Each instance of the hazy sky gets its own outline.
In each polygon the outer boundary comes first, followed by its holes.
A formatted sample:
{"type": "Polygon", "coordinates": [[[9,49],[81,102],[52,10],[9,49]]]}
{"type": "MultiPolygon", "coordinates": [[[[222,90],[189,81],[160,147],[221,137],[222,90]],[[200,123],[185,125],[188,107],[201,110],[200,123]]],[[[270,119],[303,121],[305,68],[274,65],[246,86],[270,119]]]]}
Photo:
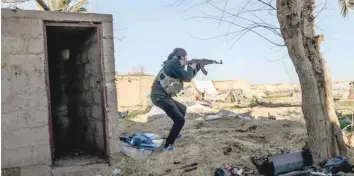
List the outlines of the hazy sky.
{"type": "MultiPolygon", "coordinates": [[[[194,37],[206,38],[225,34],[229,29],[229,25],[215,20],[199,18],[186,20],[187,18],[200,16],[213,15],[219,17],[223,14],[209,5],[198,6],[185,12],[188,7],[203,1],[189,1],[177,7],[165,7],[175,2],[171,0],[156,0],[152,1],[140,0],[89,0],[88,11],[96,13],[112,14],[114,19],[114,34],[116,38],[126,37],[121,41],[115,39],[115,48],[116,70],[119,74],[127,73],[135,67],[144,66],[149,73],[156,74],[169,53],[176,47],[182,47],[187,50],[189,58],[205,57],[217,60],[223,60],[224,64],[220,65],[207,66],[210,75],[204,76],[200,72],[197,78],[206,80],[215,79],[221,80],[232,79],[246,79],[253,83],[297,82],[298,78],[290,60],[286,55],[288,49],[275,46],[254,33],[247,33],[231,48],[232,39],[228,44],[225,37],[209,40],[202,40],[194,37]]],[[[318,33],[324,33],[325,41],[321,44],[321,49],[330,66],[330,70],[333,80],[354,80],[354,11],[345,19],[340,16],[340,9],[337,1],[327,2],[327,8],[322,11],[318,17],[316,23],[318,33]]],[[[254,12],[265,21],[278,26],[276,16],[263,12],[254,12]]],[[[245,4],[244,0],[239,0],[228,4],[229,11],[235,13],[245,4]]],[[[273,41],[281,41],[269,32],[259,30],[260,34],[269,38],[273,41]]],[[[30,9],[35,8],[34,2],[29,2],[19,7],[30,9]]],[[[265,7],[258,4],[249,4],[248,10],[265,7]]],[[[256,21],[256,17],[249,13],[241,16],[256,21]]],[[[244,21],[236,20],[235,25],[247,25],[244,21]]],[[[324,1],[319,1],[317,11],[321,9],[324,1]]],[[[224,14],[225,19],[232,20],[228,14],[224,14]]],[[[218,7],[223,8],[225,3],[218,3],[218,7]]],[[[233,26],[230,31],[239,30],[233,26]]]]}

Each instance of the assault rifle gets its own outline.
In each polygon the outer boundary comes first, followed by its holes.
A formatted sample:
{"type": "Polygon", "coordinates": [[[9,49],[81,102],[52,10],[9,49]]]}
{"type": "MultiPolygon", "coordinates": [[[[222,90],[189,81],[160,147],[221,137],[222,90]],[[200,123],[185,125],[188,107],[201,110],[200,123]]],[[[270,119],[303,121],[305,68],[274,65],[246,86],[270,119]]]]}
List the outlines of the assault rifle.
{"type": "Polygon", "coordinates": [[[205,69],[204,67],[205,65],[214,64],[223,64],[221,59],[220,62],[216,61],[217,60],[201,59],[193,59],[188,61],[188,65],[190,65],[194,63],[198,64],[197,65],[197,68],[200,69],[201,69],[201,70],[204,74],[205,75],[209,74],[208,73],[205,69]]]}

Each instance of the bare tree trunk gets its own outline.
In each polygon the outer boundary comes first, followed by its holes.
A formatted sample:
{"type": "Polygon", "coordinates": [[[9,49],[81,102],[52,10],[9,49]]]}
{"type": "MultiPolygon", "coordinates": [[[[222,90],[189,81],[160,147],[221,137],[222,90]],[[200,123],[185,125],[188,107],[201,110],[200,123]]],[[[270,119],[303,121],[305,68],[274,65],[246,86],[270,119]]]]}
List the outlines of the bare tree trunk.
{"type": "Polygon", "coordinates": [[[346,156],[347,153],[339,123],[335,113],[332,92],[332,84],[327,65],[320,52],[318,36],[315,36],[314,21],[313,9],[314,9],[315,0],[277,0],[277,15],[283,37],[288,50],[289,55],[294,65],[299,78],[302,91],[302,108],[307,128],[309,138],[308,144],[316,163],[323,160],[327,159],[336,155],[336,148],[341,156],[346,156]]]}

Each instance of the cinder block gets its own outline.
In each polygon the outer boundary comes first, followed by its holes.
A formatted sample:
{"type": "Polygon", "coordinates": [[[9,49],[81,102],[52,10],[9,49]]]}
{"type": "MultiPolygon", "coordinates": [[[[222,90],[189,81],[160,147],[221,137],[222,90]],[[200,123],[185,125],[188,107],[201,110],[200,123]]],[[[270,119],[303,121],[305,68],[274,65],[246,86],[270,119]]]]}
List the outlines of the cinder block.
{"type": "Polygon", "coordinates": [[[105,37],[109,38],[113,38],[114,35],[113,30],[113,23],[109,22],[102,22],[102,36],[105,37]]]}
{"type": "Polygon", "coordinates": [[[2,18],[2,24],[1,26],[2,34],[6,36],[10,36],[21,37],[21,35],[27,34],[33,37],[43,36],[43,23],[41,19],[23,19],[19,18],[5,19],[2,18]]]}
{"type": "Polygon", "coordinates": [[[114,121],[109,121],[107,122],[108,126],[108,136],[110,139],[119,140],[120,131],[119,128],[118,124],[118,120],[114,121]]]}
{"type": "Polygon", "coordinates": [[[83,79],[85,75],[84,65],[82,65],[79,67],[78,74],[79,79],[83,79]]]}
{"type": "Polygon", "coordinates": [[[92,109],[92,115],[91,117],[95,119],[102,120],[102,109],[101,105],[93,105],[91,109],[92,109]]]}
{"type": "Polygon", "coordinates": [[[33,94],[33,96],[29,96],[32,98],[28,101],[29,103],[29,107],[27,108],[33,109],[48,108],[48,99],[46,94],[42,93],[35,93],[37,94],[33,94]]]}
{"type": "Polygon", "coordinates": [[[2,134],[6,133],[4,132],[7,131],[14,130],[20,128],[26,127],[27,125],[27,123],[26,116],[24,116],[26,111],[13,111],[15,112],[6,113],[2,113],[1,119],[2,131],[3,131],[2,134]]]}
{"type": "MultiPolygon", "coordinates": [[[[98,58],[96,58],[90,62],[91,69],[91,73],[96,74],[98,74],[100,72],[100,66],[102,67],[102,63],[101,65],[99,65],[99,63],[101,60],[101,59],[97,57],[98,58]]],[[[103,69],[101,67],[101,69],[102,71],[103,69]]]]}
{"type": "Polygon", "coordinates": [[[42,92],[41,93],[45,92],[45,84],[44,65],[43,61],[44,55],[17,55],[7,54],[3,57],[2,66],[2,80],[4,84],[4,89],[10,89],[11,91],[5,93],[13,94],[26,93],[42,92]]]}
{"type": "Polygon", "coordinates": [[[45,52],[44,47],[44,38],[42,37],[35,37],[37,38],[33,38],[28,41],[26,41],[28,45],[27,46],[27,52],[30,53],[36,54],[40,53],[44,53],[45,52]]]}
{"type": "Polygon", "coordinates": [[[51,174],[51,169],[49,165],[34,165],[36,166],[25,167],[21,168],[20,174],[22,174],[19,176],[50,176],[51,174]]]}
{"type": "Polygon", "coordinates": [[[8,113],[2,113],[2,117],[3,131],[8,131],[15,130],[21,128],[31,128],[43,126],[48,125],[48,109],[46,108],[41,108],[43,109],[30,110],[32,111],[24,110],[20,110],[8,113]]]}
{"type": "Polygon", "coordinates": [[[108,112],[106,112],[107,118],[109,121],[116,121],[118,119],[117,114],[118,114],[117,101],[117,92],[114,83],[108,83],[106,84],[107,90],[107,98],[106,102],[108,105],[110,109],[110,111],[108,112]]]}
{"type": "Polygon", "coordinates": [[[114,50],[114,43],[113,39],[103,39],[102,48],[103,46],[103,60],[105,71],[106,72],[115,72],[115,67],[114,50]]]}
{"type": "Polygon", "coordinates": [[[91,118],[92,116],[92,112],[91,107],[85,107],[85,117],[87,118],[91,118]]]}
{"type": "Polygon", "coordinates": [[[87,63],[86,62],[84,69],[84,78],[88,78],[92,75],[91,70],[91,68],[89,64],[87,63]]]}
{"type": "Polygon", "coordinates": [[[48,124],[49,109],[44,107],[43,108],[37,109],[32,110],[29,114],[25,113],[23,115],[25,116],[26,114],[26,117],[23,117],[27,119],[27,127],[31,128],[43,126],[49,125],[48,124]]]}
{"type": "Polygon", "coordinates": [[[114,153],[110,153],[108,157],[109,157],[109,163],[110,165],[114,165],[122,160],[123,157],[127,157],[125,155],[120,152],[116,152],[114,153]]]}
{"type": "Polygon", "coordinates": [[[94,104],[96,105],[100,105],[105,102],[102,102],[101,96],[101,92],[102,91],[98,90],[94,92],[93,93],[94,104]]]}
{"type": "Polygon", "coordinates": [[[85,110],[84,112],[84,107],[83,109],[82,105],[79,104],[77,105],[78,111],[79,116],[84,116],[85,110]]]}
{"type": "Polygon", "coordinates": [[[2,89],[2,95],[6,97],[10,95],[23,94],[38,94],[36,93],[46,94],[44,75],[42,76],[37,75],[31,76],[29,76],[34,74],[17,74],[17,72],[2,70],[2,84],[3,82],[2,89]]]}
{"type": "Polygon", "coordinates": [[[95,127],[96,125],[95,129],[96,127],[96,133],[95,136],[96,134],[97,145],[101,148],[99,149],[104,149],[104,125],[102,120],[96,120],[95,127]]]}
{"type": "Polygon", "coordinates": [[[100,85],[101,84],[96,82],[100,81],[102,80],[100,80],[98,75],[91,75],[90,79],[89,77],[90,83],[89,88],[92,89],[96,89],[96,91],[99,87],[100,85]]]}
{"type": "Polygon", "coordinates": [[[3,168],[1,171],[1,175],[4,176],[21,176],[21,172],[19,167],[14,167],[10,168],[3,168]]]}
{"type": "Polygon", "coordinates": [[[2,113],[10,113],[18,111],[23,111],[27,110],[29,105],[28,100],[28,98],[20,94],[11,95],[7,94],[3,94],[1,98],[2,100],[1,105],[2,103],[2,113]]]}
{"type": "Polygon", "coordinates": [[[83,80],[82,81],[83,85],[83,89],[84,91],[88,91],[89,89],[90,80],[86,79],[85,79],[83,80]]]}
{"type": "MultiPolygon", "coordinates": [[[[34,55],[28,54],[21,54],[15,53],[13,54],[9,53],[6,53],[2,54],[2,69],[5,69],[12,70],[10,69],[16,66],[20,66],[24,68],[21,69],[24,69],[28,71],[32,71],[41,70],[43,73],[44,69],[44,54],[38,54],[34,55]]],[[[6,50],[2,48],[3,52],[6,52],[6,50]]],[[[8,43],[5,44],[8,45],[8,43]]]]}
{"type": "Polygon", "coordinates": [[[36,93],[41,92],[41,93],[45,92],[44,76],[41,76],[43,80],[39,80],[40,76],[39,78],[33,71],[31,75],[31,73],[25,70],[20,68],[21,67],[13,66],[16,67],[12,70],[8,72],[7,68],[2,70],[2,78],[3,84],[7,83],[6,84],[3,88],[9,89],[8,95],[22,94],[27,93],[36,93]]]}
{"type": "Polygon", "coordinates": [[[33,156],[35,159],[37,164],[51,164],[51,157],[50,146],[49,144],[46,144],[42,145],[36,145],[34,148],[33,156]]]}
{"type": "MultiPolygon", "coordinates": [[[[89,131],[91,132],[85,133],[85,137],[86,141],[84,142],[87,142],[92,145],[92,143],[93,145],[95,141],[94,140],[94,136],[90,133],[93,131],[89,131]]],[[[88,129],[91,130],[91,128],[88,129]]]]}
{"type": "MultiPolygon", "coordinates": [[[[9,53],[16,54],[14,53],[21,54],[25,54],[27,51],[27,44],[24,40],[19,37],[8,36],[2,35],[1,40],[1,41],[4,45],[0,46],[2,47],[2,53],[6,54],[9,53]]],[[[4,24],[1,25],[4,26],[4,24]]]]}
{"type": "Polygon", "coordinates": [[[49,127],[46,125],[41,127],[33,128],[21,128],[16,130],[8,131],[3,131],[4,135],[2,140],[4,148],[5,149],[11,149],[29,146],[32,145],[45,144],[49,144],[49,127]]]}
{"type": "Polygon", "coordinates": [[[24,167],[28,166],[35,165],[37,164],[35,159],[33,157],[34,146],[25,146],[27,147],[23,147],[12,149],[2,149],[1,162],[2,160],[1,166],[2,168],[19,167],[24,167]]]}
{"type": "Polygon", "coordinates": [[[81,52],[81,56],[80,59],[81,57],[81,62],[83,65],[87,63],[88,61],[88,55],[87,50],[85,50],[81,52]]]}
{"type": "Polygon", "coordinates": [[[82,53],[78,53],[75,59],[76,66],[80,66],[82,63],[82,53]]]}
{"type": "MultiPolygon", "coordinates": [[[[120,146],[120,141],[118,140],[109,139],[108,142],[109,150],[109,154],[108,154],[110,158],[110,159],[115,160],[119,160],[120,146]]],[[[109,162],[114,162],[115,161],[111,161],[109,162]]],[[[111,164],[113,163],[109,163],[111,164]]]]}
{"type": "Polygon", "coordinates": [[[113,83],[115,86],[115,77],[116,73],[114,72],[106,72],[104,73],[105,77],[104,77],[106,85],[108,83],[113,83]]]}

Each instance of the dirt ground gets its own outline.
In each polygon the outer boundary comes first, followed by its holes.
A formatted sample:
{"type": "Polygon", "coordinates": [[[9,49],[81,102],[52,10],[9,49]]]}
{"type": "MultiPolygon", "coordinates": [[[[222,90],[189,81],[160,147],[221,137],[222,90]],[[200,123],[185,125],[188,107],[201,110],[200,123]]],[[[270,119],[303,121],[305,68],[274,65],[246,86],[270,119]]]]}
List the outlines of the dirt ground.
{"type": "MultiPolygon", "coordinates": [[[[264,155],[281,151],[299,151],[304,145],[307,137],[304,123],[301,120],[301,113],[300,108],[256,108],[248,113],[254,116],[265,116],[270,112],[275,115],[281,117],[276,120],[265,120],[255,119],[251,120],[245,119],[227,118],[211,121],[201,121],[195,120],[198,116],[187,116],[185,126],[181,134],[183,136],[175,142],[177,150],[170,152],[156,152],[151,155],[148,160],[144,161],[132,159],[126,156],[122,155],[122,160],[115,165],[101,173],[95,175],[111,175],[113,169],[118,168],[122,172],[118,175],[134,176],[144,176],[181,175],[181,171],[177,167],[194,162],[199,162],[198,169],[182,174],[192,176],[213,176],[215,169],[225,163],[229,163],[241,166],[254,167],[249,158],[255,155],[264,155]],[[182,162],[179,164],[174,164],[174,162],[182,162]],[[170,170],[170,172],[165,171],[170,170]]],[[[155,118],[144,123],[127,120],[121,120],[120,124],[122,131],[127,133],[140,132],[149,132],[163,135],[167,135],[172,123],[168,117],[163,115],[155,118]]],[[[350,158],[353,162],[353,149],[350,149],[350,158]]]]}

